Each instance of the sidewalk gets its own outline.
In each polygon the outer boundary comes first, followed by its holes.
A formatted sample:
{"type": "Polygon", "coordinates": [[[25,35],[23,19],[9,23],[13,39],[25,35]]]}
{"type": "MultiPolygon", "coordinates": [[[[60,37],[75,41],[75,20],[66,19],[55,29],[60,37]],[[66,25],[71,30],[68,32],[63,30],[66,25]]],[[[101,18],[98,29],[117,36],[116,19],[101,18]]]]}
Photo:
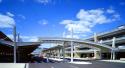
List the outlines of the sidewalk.
{"type": "Polygon", "coordinates": [[[0,63],[0,68],[25,68],[25,63],[0,63]]]}
{"type": "MultiPolygon", "coordinates": [[[[67,63],[76,64],[93,64],[91,62],[79,61],[72,61],[74,62],[69,62],[67,63]]],[[[60,61],[58,62],[63,61],[63,59],[51,58],[49,58],[51,60],[58,61],[60,61]]]]}
{"type": "Polygon", "coordinates": [[[91,62],[79,61],[72,61],[74,62],[70,62],[68,63],[77,64],[93,64],[91,62]]]}
{"type": "Polygon", "coordinates": [[[111,62],[116,62],[121,63],[125,63],[125,61],[119,60],[98,60],[100,61],[111,62]]]}
{"type": "Polygon", "coordinates": [[[52,58],[48,58],[51,60],[58,61],[63,61],[63,59],[52,58]]]}

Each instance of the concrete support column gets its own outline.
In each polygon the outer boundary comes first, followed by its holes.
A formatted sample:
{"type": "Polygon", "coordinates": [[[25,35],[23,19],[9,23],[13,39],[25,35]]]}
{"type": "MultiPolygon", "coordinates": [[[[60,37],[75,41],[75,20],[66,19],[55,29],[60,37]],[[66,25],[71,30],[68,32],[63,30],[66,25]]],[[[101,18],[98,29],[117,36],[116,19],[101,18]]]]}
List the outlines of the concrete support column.
{"type": "Polygon", "coordinates": [[[87,54],[87,58],[89,58],[89,56],[91,55],[87,54]]]}
{"type": "Polygon", "coordinates": [[[111,53],[111,58],[110,58],[112,61],[112,50],[111,53]]]}
{"type": "Polygon", "coordinates": [[[94,49],[94,58],[96,59],[100,59],[101,58],[100,53],[99,51],[95,51],[94,49]]]}
{"type": "Polygon", "coordinates": [[[115,51],[113,51],[112,55],[113,53],[113,58],[111,59],[115,60],[115,51]]]}
{"type": "Polygon", "coordinates": [[[49,51],[49,55],[51,58],[52,54],[51,51],[49,51]]]}
{"type": "Polygon", "coordinates": [[[60,60],[60,47],[58,50],[58,57],[60,60]]]}
{"type": "Polygon", "coordinates": [[[97,57],[96,55],[96,51],[94,49],[94,59],[98,58],[97,57]]]}
{"type": "Polygon", "coordinates": [[[115,49],[114,51],[115,47],[115,42],[116,38],[114,37],[113,36],[112,42],[112,46],[114,49],[112,51],[112,56],[111,54],[112,60],[115,60],[115,49]]]}
{"type": "Polygon", "coordinates": [[[73,57],[74,59],[73,54],[74,52],[73,41],[71,41],[71,62],[73,62],[73,57]]]}
{"type": "Polygon", "coordinates": [[[99,53],[100,55],[100,59],[102,59],[102,54],[100,49],[99,53]]]}
{"type": "Polygon", "coordinates": [[[74,58],[80,58],[80,53],[74,53],[74,58]]]}
{"type": "MultiPolygon", "coordinates": [[[[73,62],[73,51],[74,53],[73,49],[74,51],[73,41],[71,39],[71,62],[73,62]]],[[[73,26],[71,29],[71,38],[73,38],[73,26]]],[[[72,25],[73,25],[73,24],[72,23],[72,25]]]]}
{"type": "Polygon", "coordinates": [[[114,37],[113,36],[112,43],[112,47],[115,48],[115,42],[116,38],[114,37]]]}
{"type": "Polygon", "coordinates": [[[81,58],[80,55],[80,53],[79,53],[75,52],[78,50],[76,49],[78,48],[74,47],[74,58],[81,58]]]}
{"type": "Polygon", "coordinates": [[[113,49],[111,52],[111,60],[115,60],[115,51],[113,49]]]}
{"type": "Polygon", "coordinates": [[[98,42],[97,35],[98,34],[94,33],[94,42],[98,42]]]}
{"type": "Polygon", "coordinates": [[[63,61],[65,61],[65,45],[63,45],[62,51],[63,57],[63,61]]]}

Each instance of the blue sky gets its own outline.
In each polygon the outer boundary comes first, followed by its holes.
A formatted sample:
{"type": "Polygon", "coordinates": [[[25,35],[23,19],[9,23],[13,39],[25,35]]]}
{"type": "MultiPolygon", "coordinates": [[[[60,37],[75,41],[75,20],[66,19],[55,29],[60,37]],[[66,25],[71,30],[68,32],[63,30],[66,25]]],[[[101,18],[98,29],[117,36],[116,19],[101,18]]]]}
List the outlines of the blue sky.
{"type": "Polygon", "coordinates": [[[70,32],[72,27],[73,28],[74,38],[79,38],[83,39],[93,35],[94,32],[98,33],[111,30],[121,25],[124,25],[125,23],[125,0],[0,0],[0,30],[7,34],[10,37],[12,37],[12,26],[10,25],[15,24],[17,27],[17,32],[20,33],[21,36],[23,40],[29,39],[27,40],[30,41],[36,41],[37,39],[37,37],[70,37],[70,32]]]}

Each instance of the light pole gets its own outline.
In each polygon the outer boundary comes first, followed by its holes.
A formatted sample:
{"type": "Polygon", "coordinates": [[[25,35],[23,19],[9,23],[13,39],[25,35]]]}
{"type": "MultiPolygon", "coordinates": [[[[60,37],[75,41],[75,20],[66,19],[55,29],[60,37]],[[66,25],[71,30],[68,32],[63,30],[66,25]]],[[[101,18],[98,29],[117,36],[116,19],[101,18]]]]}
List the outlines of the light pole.
{"type": "MultiPolygon", "coordinates": [[[[73,41],[71,40],[71,62],[73,62],[73,41]]],[[[73,38],[73,26],[71,29],[71,39],[74,39],[73,38]]]]}
{"type": "Polygon", "coordinates": [[[16,45],[17,47],[16,40],[16,25],[13,25],[13,34],[14,42],[13,40],[14,44],[13,43],[14,47],[14,51],[13,49],[14,53],[14,63],[16,63],[16,45]]]}

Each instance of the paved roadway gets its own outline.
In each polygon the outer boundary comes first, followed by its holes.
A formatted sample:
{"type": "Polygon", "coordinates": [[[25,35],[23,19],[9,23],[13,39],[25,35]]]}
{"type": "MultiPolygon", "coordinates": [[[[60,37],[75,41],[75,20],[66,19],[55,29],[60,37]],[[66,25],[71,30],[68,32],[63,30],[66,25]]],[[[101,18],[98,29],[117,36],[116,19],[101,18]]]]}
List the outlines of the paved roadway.
{"type": "Polygon", "coordinates": [[[88,61],[93,63],[91,64],[77,64],[63,63],[31,63],[29,64],[29,68],[125,68],[125,63],[115,63],[117,62],[113,63],[115,62],[111,62],[97,61],[88,61]]]}

